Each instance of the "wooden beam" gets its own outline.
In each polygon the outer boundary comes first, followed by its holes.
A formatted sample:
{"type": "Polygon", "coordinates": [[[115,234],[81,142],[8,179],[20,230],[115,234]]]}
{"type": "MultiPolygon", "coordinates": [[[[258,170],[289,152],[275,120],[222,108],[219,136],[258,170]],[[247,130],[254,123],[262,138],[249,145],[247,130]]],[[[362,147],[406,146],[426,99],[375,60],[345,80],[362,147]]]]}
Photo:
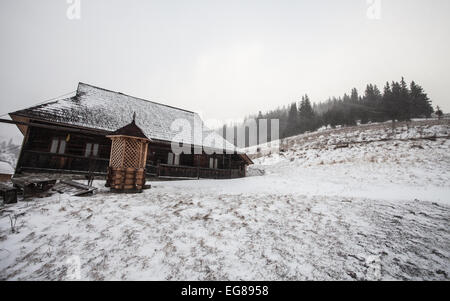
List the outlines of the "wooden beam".
{"type": "Polygon", "coordinates": [[[107,158],[98,157],[90,156],[92,157],[78,156],[80,155],[63,154],[47,152],[37,151],[29,150],[25,150],[22,152],[27,153],[42,155],[54,157],[68,158],[81,159],[88,161],[88,160],[101,161],[107,162],[110,160],[107,158]]]}
{"type": "MultiPolygon", "coordinates": [[[[71,174],[88,175],[92,173],[88,171],[73,170],[61,169],[39,168],[33,167],[28,167],[26,166],[21,168],[24,171],[34,171],[38,173],[46,173],[65,174],[71,174]]],[[[93,175],[98,176],[105,176],[108,174],[105,172],[92,172],[93,175]]]]}
{"type": "Polygon", "coordinates": [[[20,172],[20,168],[22,161],[23,155],[26,149],[26,146],[28,142],[29,135],[29,131],[30,131],[28,127],[25,127],[26,131],[24,135],[24,137],[22,143],[20,152],[19,157],[16,164],[15,173],[20,172]]]}
{"type": "Polygon", "coordinates": [[[63,126],[59,126],[43,124],[39,123],[18,121],[5,119],[0,119],[0,123],[29,126],[49,129],[63,131],[78,133],[93,135],[106,135],[112,132],[108,131],[98,130],[93,129],[91,130],[75,128],[63,126]]]}

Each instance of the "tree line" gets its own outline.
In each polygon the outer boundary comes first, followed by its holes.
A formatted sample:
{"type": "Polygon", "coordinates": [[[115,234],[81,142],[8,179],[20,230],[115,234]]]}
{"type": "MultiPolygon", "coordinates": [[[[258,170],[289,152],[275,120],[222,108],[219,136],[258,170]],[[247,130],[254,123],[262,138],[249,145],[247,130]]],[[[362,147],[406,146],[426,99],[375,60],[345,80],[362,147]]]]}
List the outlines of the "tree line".
{"type": "MultiPolygon", "coordinates": [[[[431,101],[422,87],[413,81],[408,85],[403,77],[400,82],[393,81],[386,83],[382,92],[375,84],[368,84],[363,94],[361,96],[356,88],[352,89],[350,94],[345,94],[341,97],[333,97],[323,102],[312,104],[308,95],[301,96],[301,100],[265,113],[260,112],[256,115],[251,115],[245,119],[243,124],[233,125],[235,132],[246,127],[246,121],[252,119],[258,120],[263,119],[278,119],[280,128],[279,139],[317,130],[322,127],[351,126],[359,123],[364,124],[376,122],[395,121],[408,121],[414,118],[429,118],[435,112],[431,101]]],[[[438,107],[436,111],[437,116],[442,116],[442,111],[438,107]]],[[[227,128],[231,125],[225,125],[221,134],[225,135],[227,128]]],[[[271,141],[269,122],[268,141],[271,141]]],[[[247,137],[246,146],[250,143],[247,137]]],[[[236,144],[236,140],[231,142],[236,144]]]]}

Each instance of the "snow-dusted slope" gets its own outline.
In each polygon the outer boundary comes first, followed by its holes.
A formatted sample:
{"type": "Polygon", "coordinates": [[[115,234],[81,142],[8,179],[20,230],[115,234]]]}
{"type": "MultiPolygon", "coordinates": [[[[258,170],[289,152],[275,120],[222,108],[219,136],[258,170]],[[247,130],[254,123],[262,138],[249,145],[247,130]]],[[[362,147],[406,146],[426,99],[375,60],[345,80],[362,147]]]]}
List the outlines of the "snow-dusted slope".
{"type": "MultiPolygon", "coordinates": [[[[353,197],[366,197],[389,200],[419,199],[450,204],[450,138],[425,139],[432,137],[448,137],[450,133],[450,124],[444,121],[439,124],[416,123],[409,127],[397,127],[393,134],[390,126],[357,127],[323,133],[308,134],[290,138],[282,142],[278,154],[272,149],[259,148],[265,156],[253,159],[256,164],[250,168],[250,174],[258,174],[265,173],[265,181],[271,181],[270,191],[298,193],[312,195],[331,195],[353,197]]],[[[259,189],[264,189],[265,185],[261,185],[259,189]]]]}
{"type": "Polygon", "coordinates": [[[376,141],[407,140],[421,139],[435,137],[450,137],[450,120],[437,120],[433,119],[427,120],[423,119],[407,123],[406,122],[398,123],[393,128],[391,122],[379,123],[334,129],[322,129],[318,131],[297,136],[286,138],[280,141],[254,146],[244,149],[248,153],[252,154],[253,159],[266,156],[272,153],[276,153],[290,150],[315,149],[322,149],[328,147],[332,147],[341,146],[347,144],[363,144],[376,141]]]}
{"type": "MultiPolygon", "coordinates": [[[[154,182],[152,189],[138,195],[116,195],[103,188],[94,197],[78,198],[59,195],[7,207],[0,212],[0,279],[69,279],[75,275],[69,272],[80,263],[80,279],[217,280],[405,280],[448,280],[450,275],[450,159],[448,139],[402,141],[398,140],[353,144],[341,149],[329,144],[326,135],[333,136],[341,146],[345,130],[319,134],[320,139],[303,139],[305,135],[290,139],[293,143],[285,145],[283,153],[259,158],[255,167],[264,171],[266,175],[238,179],[218,181],[211,180],[172,182],[154,182]],[[17,216],[17,232],[11,233],[9,216],[17,216]]],[[[448,124],[426,129],[428,134],[448,132],[448,124]]],[[[373,141],[376,134],[361,133],[361,129],[357,136],[366,135],[373,141]]],[[[95,184],[102,188],[103,180],[95,184]]]]}

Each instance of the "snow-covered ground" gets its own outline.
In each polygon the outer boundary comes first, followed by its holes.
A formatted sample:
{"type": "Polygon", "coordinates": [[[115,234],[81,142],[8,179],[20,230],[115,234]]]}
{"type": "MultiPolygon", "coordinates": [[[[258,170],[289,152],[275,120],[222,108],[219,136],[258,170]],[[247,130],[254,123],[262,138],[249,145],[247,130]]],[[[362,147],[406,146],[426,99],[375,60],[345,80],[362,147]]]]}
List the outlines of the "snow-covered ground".
{"type": "Polygon", "coordinates": [[[339,134],[331,132],[327,135],[321,134],[317,136],[303,135],[286,140],[281,144],[279,153],[270,153],[254,160],[255,165],[250,168],[250,174],[263,171],[272,184],[268,188],[261,180],[260,190],[297,193],[311,195],[319,195],[353,197],[369,197],[373,199],[393,200],[417,199],[450,204],[450,140],[445,138],[432,140],[418,138],[423,137],[444,137],[450,135],[450,124],[426,127],[398,128],[393,138],[390,129],[380,130],[353,128],[339,134]]]}
{"type": "Polygon", "coordinates": [[[6,162],[0,161],[0,174],[8,175],[12,175],[14,174],[14,170],[10,164],[6,162]]]}
{"type": "MultiPolygon", "coordinates": [[[[15,144],[10,141],[9,143],[5,141],[1,141],[0,146],[0,162],[4,162],[8,164],[10,166],[15,168],[19,154],[21,146],[15,144]]],[[[7,167],[8,171],[10,170],[10,167],[7,167]]],[[[0,136],[0,140],[2,139],[0,136]]]]}
{"type": "MultiPolygon", "coordinates": [[[[421,138],[419,134],[412,135],[410,131],[420,130],[424,137],[432,135],[443,136],[450,134],[449,124],[401,130],[395,140],[365,143],[380,138],[379,131],[370,127],[357,129],[358,133],[340,130],[299,136],[282,145],[283,152],[257,158],[252,170],[264,175],[231,180],[216,180],[153,182],[153,188],[137,195],[116,195],[103,188],[93,197],[80,198],[58,195],[6,207],[0,211],[0,279],[67,279],[74,276],[79,262],[81,279],[214,280],[351,280],[355,279],[382,280],[448,280],[450,273],[450,140],[443,138],[432,140],[401,140],[405,138],[421,138]],[[10,222],[17,214],[16,231],[12,232],[10,222]],[[357,143],[351,137],[367,137],[357,143]],[[348,147],[335,147],[349,142],[348,147]]],[[[97,181],[98,188],[105,183],[97,181]]]]}

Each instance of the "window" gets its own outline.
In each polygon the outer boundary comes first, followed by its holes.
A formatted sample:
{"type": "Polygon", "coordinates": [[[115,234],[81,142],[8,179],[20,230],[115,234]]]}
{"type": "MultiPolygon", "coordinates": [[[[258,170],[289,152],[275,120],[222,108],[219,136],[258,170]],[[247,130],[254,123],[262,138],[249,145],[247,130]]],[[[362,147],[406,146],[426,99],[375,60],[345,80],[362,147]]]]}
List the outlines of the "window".
{"type": "Polygon", "coordinates": [[[66,141],[64,140],[60,140],[59,149],[59,154],[63,154],[65,153],[66,145],[66,141]]]}
{"type": "Polygon", "coordinates": [[[63,154],[65,153],[66,145],[66,140],[62,138],[53,138],[52,143],[50,148],[50,152],[53,153],[63,154]]]}
{"type": "Polygon", "coordinates": [[[93,155],[96,156],[98,155],[99,145],[100,144],[94,144],[93,147],[93,155]]]}
{"type": "Polygon", "coordinates": [[[92,144],[91,143],[87,143],[85,149],[85,157],[89,157],[91,153],[92,144]]]}
{"type": "Polygon", "coordinates": [[[210,158],[209,163],[209,168],[212,169],[217,169],[218,167],[218,159],[210,158]]]}
{"type": "Polygon", "coordinates": [[[52,141],[52,142],[50,150],[51,153],[56,153],[58,148],[59,140],[60,139],[54,138],[52,141]]]}
{"type": "Polygon", "coordinates": [[[169,153],[168,154],[168,163],[166,164],[171,165],[180,165],[180,156],[179,154],[169,153]]]}
{"type": "Polygon", "coordinates": [[[98,156],[99,144],[95,143],[94,144],[90,143],[88,143],[86,144],[85,153],[85,157],[87,157],[94,156],[94,157],[98,156]]]}

